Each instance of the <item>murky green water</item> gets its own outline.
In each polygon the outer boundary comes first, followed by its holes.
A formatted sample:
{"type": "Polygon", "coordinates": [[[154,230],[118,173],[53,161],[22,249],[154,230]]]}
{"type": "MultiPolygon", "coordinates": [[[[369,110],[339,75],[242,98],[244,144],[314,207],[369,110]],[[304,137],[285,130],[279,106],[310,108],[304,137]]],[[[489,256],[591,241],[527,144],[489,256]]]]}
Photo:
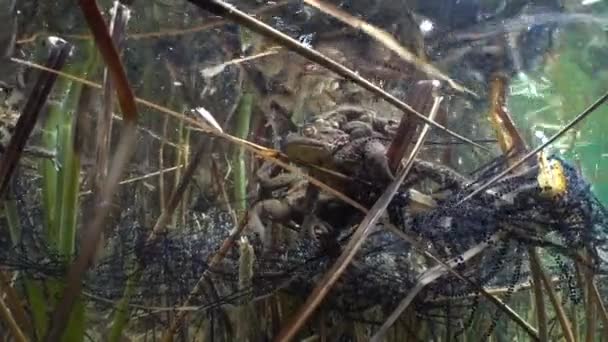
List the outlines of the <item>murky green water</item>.
{"type": "MultiPolygon", "coordinates": [[[[93,249],[81,243],[98,213],[107,219],[96,255],[74,281],[84,284],[83,296],[78,297],[68,335],[75,341],[84,340],[84,332],[105,341],[110,329],[126,338],[158,340],[184,311],[190,316],[181,334],[195,340],[235,340],[264,341],[276,335],[346,248],[355,230],[391,179],[385,149],[404,111],[359,86],[231,21],[181,0],[135,1],[120,50],[130,87],[139,99],[139,117],[132,158],[126,166],[107,213],[94,204],[107,179],[98,175],[98,152],[113,157],[123,126],[121,107],[111,102],[107,105],[116,115],[108,150],[98,149],[97,131],[104,94],[95,91],[85,111],[78,110],[84,85],[61,76],[41,113],[42,128],[30,140],[56,149],[58,160],[31,161],[19,170],[0,219],[0,269],[14,276],[20,296],[27,299],[34,328],[25,334],[41,339],[52,324],[48,311],[58,308],[71,258],[93,249]],[[290,137],[322,131],[327,139],[304,139],[311,149],[285,149],[290,137]],[[330,126],[300,126],[344,106],[348,115],[324,122],[330,126]],[[295,174],[296,182],[271,189],[263,182],[295,174]],[[347,176],[337,181],[317,170],[338,165],[347,176]],[[328,195],[334,187],[361,202],[354,204],[328,195]],[[266,162],[280,153],[291,172],[266,162]],[[184,172],[195,153],[203,156],[191,175],[184,172]],[[328,183],[317,198],[317,183],[302,174],[317,176],[328,183]],[[272,149],[254,154],[244,140],[272,149]],[[221,245],[227,248],[217,265],[209,264],[221,245]],[[347,126],[364,117],[379,125],[347,126]],[[247,227],[237,241],[226,240],[239,227],[247,227]],[[209,134],[209,123],[232,137],[209,134]],[[76,113],[83,113],[89,125],[77,126],[76,113]],[[371,133],[370,141],[355,135],[371,133]],[[308,150],[316,163],[305,160],[308,150]]],[[[529,340],[521,322],[505,314],[508,310],[479,296],[479,286],[493,289],[532,326],[538,321],[532,288],[532,256],[537,252],[549,278],[564,302],[581,337],[588,322],[578,324],[587,311],[587,266],[577,252],[601,253],[596,283],[605,294],[607,216],[570,168],[573,196],[545,197],[534,168],[523,170],[462,205],[459,201],[505,166],[488,117],[490,79],[497,74],[508,75],[508,109],[530,149],[540,145],[608,90],[608,0],[361,0],[327,1],[354,17],[383,29],[400,47],[368,37],[369,27],[354,27],[297,1],[236,0],[231,3],[308,46],[316,48],[427,115],[433,95],[417,91],[437,78],[443,79],[444,106],[436,121],[468,138],[482,141],[491,151],[485,154],[433,128],[405,187],[400,189],[383,218],[325,301],[331,315],[320,314],[300,333],[305,337],[324,335],[366,341],[402,298],[415,298],[396,327],[391,342],[416,333],[421,340],[442,340],[443,336],[529,340]],[[473,285],[441,268],[438,258],[473,281],[473,285]],[[495,160],[484,172],[469,172],[495,160]]],[[[15,13],[0,13],[0,44],[17,39],[12,55],[21,61],[43,63],[49,52],[49,36],[61,37],[75,46],[63,71],[101,84],[105,67],[79,7],[74,1],[22,1],[15,13]]],[[[604,203],[608,203],[608,106],[602,106],[547,149],[580,168],[593,191],[604,203]]],[[[1,114],[20,114],[40,71],[4,59],[0,65],[1,114]]],[[[113,2],[98,0],[106,21],[113,2]]],[[[548,304],[552,284],[539,291],[548,304]]],[[[14,0],[0,0],[0,8],[13,6],[14,0]]],[[[553,323],[558,310],[552,306],[547,310],[553,323]]]]}
{"type": "MultiPolygon", "coordinates": [[[[515,90],[511,95],[509,105],[520,129],[524,132],[531,146],[538,146],[542,141],[556,132],[608,90],[607,52],[608,44],[605,28],[606,23],[601,21],[596,23],[582,22],[563,26],[560,31],[556,50],[548,63],[541,72],[530,76],[531,81],[513,81],[515,90]]],[[[578,163],[591,184],[595,193],[605,204],[608,200],[608,136],[606,129],[608,122],[608,107],[602,106],[565,136],[550,146],[550,150],[578,163]]],[[[601,17],[606,16],[606,2],[599,2],[594,5],[594,13],[601,17]]]]}

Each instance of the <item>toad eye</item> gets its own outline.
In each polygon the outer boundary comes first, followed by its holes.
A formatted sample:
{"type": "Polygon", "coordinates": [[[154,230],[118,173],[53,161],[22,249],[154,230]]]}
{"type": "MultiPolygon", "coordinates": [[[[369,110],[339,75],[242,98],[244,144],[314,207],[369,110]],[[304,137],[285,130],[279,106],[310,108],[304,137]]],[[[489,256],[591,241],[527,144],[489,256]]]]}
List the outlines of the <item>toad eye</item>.
{"type": "Polygon", "coordinates": [[[310,125],[303,127],[302,132],[303,135],[309,137],[315,136],[317,132],[317,130],[314,126],[310,125]]]}

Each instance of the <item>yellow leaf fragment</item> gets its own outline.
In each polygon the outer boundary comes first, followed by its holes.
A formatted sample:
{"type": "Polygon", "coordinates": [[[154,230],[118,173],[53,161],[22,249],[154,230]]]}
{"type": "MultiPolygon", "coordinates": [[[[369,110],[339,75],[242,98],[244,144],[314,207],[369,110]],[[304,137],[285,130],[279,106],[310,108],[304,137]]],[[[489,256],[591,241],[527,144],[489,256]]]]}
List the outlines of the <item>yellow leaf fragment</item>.
{"type": "Polygon", "coordinates": [[[542,152],[538,154],[539,172],[537,178],[538,183],[541,189],[542,195],[551,198],[563,195],[567,192],[568,181],[563,166],[559,160],[555,159],[548,159],[545,154],[542,152]]]}

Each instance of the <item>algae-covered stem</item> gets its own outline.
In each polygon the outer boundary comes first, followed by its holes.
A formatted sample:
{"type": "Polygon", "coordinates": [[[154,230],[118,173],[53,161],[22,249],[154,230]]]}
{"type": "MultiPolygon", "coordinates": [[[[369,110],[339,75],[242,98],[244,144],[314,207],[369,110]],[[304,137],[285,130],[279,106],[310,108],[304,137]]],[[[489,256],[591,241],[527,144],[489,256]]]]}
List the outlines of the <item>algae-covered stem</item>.
{"type": "MultiPolygon", "coordinates": [[[[247,179],[245,157],[245,149],[241,146],[235,145],[235,149],[233,157],[234,177],[234,194],[236,202],[236,209],[239,216],[247,210],[247,179]]],[[[236,136],[242,139],[246,139],[249,132],[251,117],[251,111],[253,100],[253,95],[250,93],[245,93],[242,97],[238,109],[236,136]]]]}
{"type": "Polygon", "coordinates": [[[129,84],[124,67],[121,62],[119,54],[110,36],[103,16],[94,0],[80,0],[79,4],[89,27],[95,38],[95,42],[107,66],[116,88],[118,100],[125,123],[123,127],[116,151],[100,197],[101,201],[92,219],[88,225],[81,242],[81,253],[72,264],[65,279],[66,285],[63,291],[61,299],[56,306],[52,315],[49,330],[44,339],[46,341],[55,341],[59,340],[68,323],[68,319],[70,315],[82,289],[82,278],[87,269],[91,266],[91,261],[94,256],[110,206],[111,198],[117,188],[118,183],[128,161],[132,155],[135,137],[138,114],[133,92],[129,84]]]}
{"type": "MultiPolygon", "coordinates": [[[[16,124],[14,133],[12,136],[0,163],[0,194],[4,193],[19,158],[25,147],[25,145],[35,126],[40,112],[57,78],[56,74],[45,72],[41,72],[23,111],[16,124]]],[[[61,69],[65,63],[72,47],[66,42],[57,38],[53,38],[48,40],[51,44],[51,49],[47,63],[47,67],[55,69],[61,69]]]]}

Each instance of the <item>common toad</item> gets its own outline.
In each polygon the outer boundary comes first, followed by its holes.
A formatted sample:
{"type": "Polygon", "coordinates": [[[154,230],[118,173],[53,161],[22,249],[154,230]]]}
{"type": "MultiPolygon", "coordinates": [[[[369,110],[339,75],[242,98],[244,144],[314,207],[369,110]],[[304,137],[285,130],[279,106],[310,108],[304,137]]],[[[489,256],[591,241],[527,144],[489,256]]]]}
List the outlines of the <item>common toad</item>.
{"type": "MultiPolygon", "coordinates": [[[[352,182],[317,168],[319,167],[331,171],[335,171],[354,178],[361,178],[367,181],[390,182],[393,176],[388,167],[382,135],[369,128],[366,134],[360,135],[362,125],[357,126],[357,135],[354,136],[340,129],[348,122],[341,122],[334,117],[330,120],[321,118],[303,126],[297,133],[287,135],[284,150],[291,160],[311,166],[311,175],[339,191],[351,196],[355,194],[354,188],[349,186],[352,182]]],[[[272,236],[262,221],[267,220],[286,224],[292,221],[300,223],[300,232],[313,238],[322,240],[328,234],[333,234],[331,225],[319,217],[318,212],[337,199],[320,192],[317,188],[293,174],[287,173],[273,174],[270,164],[264,164],[257,173],[262,190],[272,192],[280,191],[279,195],[269,195],[270,198],[257,202],[250,213],[249,224],[252,229],[259,234],[266,247],[272,244],[272,236]]]]}
{"type": "Polygon", "coordinates": [[[285,172],[274,175],[274,166],[268,162],[262,165],[256,174],[262,191],[266,193],[266,198],[256,203],[249,214],[248,227],[258,235],[267,250],[273,247],[276,236],[272,228],[267,227],[264,221],[286,225],[294,223],[301,226],[299,234],[315,239],[330,230],[328,224],[316,216],[316,205],[323,206],[334,200],[331,196],[324,194],[319,194],[316,188],[308,186],[308,182],[295,174],[285,172]]]}
{"type": "MultiPolygon", "coordinates": [[[[393,178],[386,156],[386,150],[385,143],[387,139],[372,129],[361,137],[361,126],[357,126],[357,135],[351,135],[340,128],[336,121],[317,119],[313,123],[305,125],[299,133],[292,133],[287,136],[285,146],[285,152],[294,161],[317,166],[334,171],[340,172],[348,176],[364,179],[369,181],[390,182],[393,178]]],[[[326,176],[313,174],[322,180],[326,180],[326,176]]]]}

